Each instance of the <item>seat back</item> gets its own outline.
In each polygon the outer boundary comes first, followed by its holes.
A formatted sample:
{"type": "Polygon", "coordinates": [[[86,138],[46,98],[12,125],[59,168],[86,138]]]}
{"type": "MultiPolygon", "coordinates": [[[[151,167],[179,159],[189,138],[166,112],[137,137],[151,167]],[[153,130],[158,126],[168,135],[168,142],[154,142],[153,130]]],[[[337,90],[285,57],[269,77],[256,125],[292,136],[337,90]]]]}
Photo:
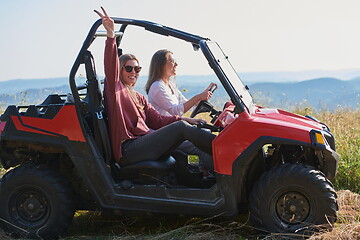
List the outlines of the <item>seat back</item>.
{"type": "Polygon", "coordinates": [[[43,105],[58,104],[63,104],[65,101],[61,99],[61,97],[57,94],[50,94],[52,95],[48,95],[48,97],[39,105],[41,105],[45,106],[43,105]]]}
{"type": "Polygon", "coordinates": [[[87,82],[87,89],[88,111],[89,109],[88,118],[88,125],[89,123],[96,144],[106,163],[112,166],[113,162],[110,140],[108,133],[105,111],[103,103],[103,97],[100,85],[96,75],[95,68],[94,60],[90,51],[87,51],[84,60],[86,72],[87,82]]]}
{"type": "Polygon", "coordinates": [[[40,112],[36,106],[34,105],[29,105],[24,115],[24,116],[31,117],[39,117],[40,113],[40,112]]]}

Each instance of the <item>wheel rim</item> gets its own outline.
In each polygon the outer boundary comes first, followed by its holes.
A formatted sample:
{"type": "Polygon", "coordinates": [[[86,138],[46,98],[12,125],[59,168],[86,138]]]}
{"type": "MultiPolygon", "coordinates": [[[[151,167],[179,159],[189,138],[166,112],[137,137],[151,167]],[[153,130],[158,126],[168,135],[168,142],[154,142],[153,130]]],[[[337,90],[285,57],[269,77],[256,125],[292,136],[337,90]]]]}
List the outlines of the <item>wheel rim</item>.
{"type": "Polygon", "coordinates": [[[36,226],[40,226],[46,222],[48,218],[49,214],[49,202],[44,192],[39,189],[29,187],[25,188],[21,188],[16,191],[10,199],[10,214],[12,218],[17,222],[22,224],[22,225],[27,227],[32,226],[32,227],[36,226]]]}
{"type": "Polygon", "coordinates": [[[298,224],[305,221],[308,217],[310,212],[310,205],[308,199],[302,194],[298,192],[286,192],[279,197],[276,202],[276,211],[277,215],[281,220],[282,221],[287,223],[288,224],[298,224]]]}

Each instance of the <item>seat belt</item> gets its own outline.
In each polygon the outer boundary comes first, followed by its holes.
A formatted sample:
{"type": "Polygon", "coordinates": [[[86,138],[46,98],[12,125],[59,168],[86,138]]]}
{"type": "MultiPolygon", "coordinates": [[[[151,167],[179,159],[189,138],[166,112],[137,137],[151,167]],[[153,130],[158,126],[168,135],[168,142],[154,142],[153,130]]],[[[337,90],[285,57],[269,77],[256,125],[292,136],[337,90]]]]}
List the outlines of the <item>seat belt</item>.
{"type": "Polygon", "coordinates": [[[113,161],[112,156],[111,146],[109,138],[108,131],[106,123],[103,103],[101,90],[100,89],[99,82],[96,77],[95,66],[93,57],[90,51],[85,52],[85,66],[87,78],[87,82],[88,86],[87,89],[89,96],[89,110],[92,116],[93,133],[95,141],[106,163],[110,165],[113,161]]]}

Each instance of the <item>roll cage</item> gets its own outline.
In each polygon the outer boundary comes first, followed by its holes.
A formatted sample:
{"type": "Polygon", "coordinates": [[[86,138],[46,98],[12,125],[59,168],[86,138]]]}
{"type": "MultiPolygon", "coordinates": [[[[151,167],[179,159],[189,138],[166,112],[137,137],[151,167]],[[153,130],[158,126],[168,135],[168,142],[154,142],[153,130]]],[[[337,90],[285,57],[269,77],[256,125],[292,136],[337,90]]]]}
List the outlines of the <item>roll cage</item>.
{"type": "MultiPolygon", "coordinates": [[[[246,110],[244,104],[230,83],[226,75],[211,52],[206,43],[210,39],[182,31],[159,24],[147,21],[122,18],[112,18],[115,24],[121,24],[118,32],[116,32],[116,43],[119,48],[124,32],[129,25],[141,27],[148,31],[165,36],[170,36],[191,43],[195,51],[196,50],[201,49],[210,66],[213,70],[227,92],[231,100],[235,106],[235,113],[240,113],[246,110]]],[[[69,82],[76,106],[78,114],[80,113],[80,108],[81,102],[78,91],[80,88],[76,85],[75,78],[77,72],[81,64],[85,64],[87,75],[87,84],[97,84],[96,75],[95,69],[90,51],[88,49],[96,38],[98,36],[97,31],[102,23],[101,18],[94,23],[89,32],[72,67],[69,78],[69,82]]]]}

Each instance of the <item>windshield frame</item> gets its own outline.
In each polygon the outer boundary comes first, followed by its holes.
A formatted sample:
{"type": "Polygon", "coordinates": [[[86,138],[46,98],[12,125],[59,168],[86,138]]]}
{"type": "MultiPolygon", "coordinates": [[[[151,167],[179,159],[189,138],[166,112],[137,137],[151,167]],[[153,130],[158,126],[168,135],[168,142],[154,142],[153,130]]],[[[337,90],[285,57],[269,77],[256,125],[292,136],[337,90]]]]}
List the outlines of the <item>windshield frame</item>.
{"type": "Polygon", "coordinates": [[[253,99],[249,91],[247,86],[243,83],[240,77],[235,70],[230,62],[228,57],[223,51],[217,42],[208,40],[201,40],[200,43],[200,47],[204,55],[208,61],[210,66],[213,70],[220,81],[229,95],[234,105],[236,106],[235,111],[238,114],[246,110],[249,114],[253,106],[253,99]],[[221,59],[210,49],[209,44],[214,44],[218,49],[222,55],[221,59]],[[227,69],[229,70],[225,70],[224,64],[228,64],[227,69]],[[232,76],[232,78],[229,77],[232,76]]]}

